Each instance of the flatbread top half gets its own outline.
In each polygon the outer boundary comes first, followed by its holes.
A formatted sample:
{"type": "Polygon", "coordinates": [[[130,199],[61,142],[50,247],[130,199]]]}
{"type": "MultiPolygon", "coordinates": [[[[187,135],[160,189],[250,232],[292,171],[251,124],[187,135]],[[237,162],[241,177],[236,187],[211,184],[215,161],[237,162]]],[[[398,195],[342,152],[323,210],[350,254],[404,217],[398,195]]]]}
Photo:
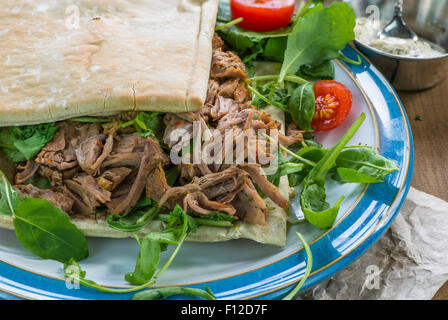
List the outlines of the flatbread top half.
{"type": "Polygon", "coordinates": [[[151,111],[174,112],[194,111],[201,107],[205,99],[210,68],[213,35],[218,5],[218,0],[139,0],[132,1],[116,0],[53,1],[49,0],[2,0],[0,7],[0,126],[21,125],[52,122],[85,115],[112,115],[124,111],[151,111]]]}

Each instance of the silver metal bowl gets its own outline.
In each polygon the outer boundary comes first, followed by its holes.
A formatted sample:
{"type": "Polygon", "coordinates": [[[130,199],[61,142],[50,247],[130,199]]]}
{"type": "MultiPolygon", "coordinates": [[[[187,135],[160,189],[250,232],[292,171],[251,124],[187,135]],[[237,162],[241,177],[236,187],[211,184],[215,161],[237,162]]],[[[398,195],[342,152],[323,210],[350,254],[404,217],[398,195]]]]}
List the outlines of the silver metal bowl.
{"type": "MultiPolygon", "coordinates": [[[[374,64],[389,80],[397,90],[417,91],[433,87],[443,81],[447,77],[448,69],[448,53],[436,58],[414,58],[406,57],[385,53],[355,39],[355,46],[370,59],[374,64]]],[[[404,18],[406,22],[420,37],[430,41],[442,47],[448,52],[448,0],[404,0],[404,18]]],[[[381,22],[389,22],[393,16],[395,0],[344,0],[352,6],[356,13],[357,17],[369,17],[373,14],[377,14],[381,22]]]]}

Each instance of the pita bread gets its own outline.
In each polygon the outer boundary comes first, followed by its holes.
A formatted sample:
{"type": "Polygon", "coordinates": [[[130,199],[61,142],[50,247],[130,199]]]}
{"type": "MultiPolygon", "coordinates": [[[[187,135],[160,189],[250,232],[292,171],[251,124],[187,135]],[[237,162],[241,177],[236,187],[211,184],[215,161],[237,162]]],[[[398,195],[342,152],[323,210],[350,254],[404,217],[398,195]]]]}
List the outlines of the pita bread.
{"type": "MultiPolygon", "coordinates": [[[[286,210],[279,207],[269,199],[266,199],[267,206],[274,208],[269,213],[266,220],[268,225],[264,226],[241,222],[236,222],[234,227],[230,228],[202,226],[199,227],[196,233],[189,234],[186,241],[215,242],[236,239],[249,239],[260,243],[280,246],[284,246],[286,242],[287,226],[287,218],[288,214],[286,210]]],[[[106,221],[106,216],[87,217],[83,216],[72,217],[71,221],[87,236],[93,237],[120,238],[132,237],[132,233],[123,232],[109,227],[106,221]]],[[[136,232],[139,236],[143,236],[151,232],[163,230],[164,224],[158,220],[153,222],[136,232]]],[[[284,115],[283,111],[277,108],[270,106],[263,110],[269,113],[277,120],[282,123],[282,128],[284,128],[284,115]]],[[[290,191],[288,179],[285,176],[280,179],[279,192],[288,200],[290,191]]],[[[13,223],[11,217],[0,215],[0,228],[4,228],[13,230],[13,223]]],[[[0,161],[0,168],[8,177],[12,176],[11,167],[4,156],[0,161]]]]}
{"type": "Polygon", "coordinates": [[[79,116],[93,115],[100,116],[113,115],[123,111],[146,111],[181,112],[198,110],[203,105],[206,95],[212,50],[211,46],[219,0],[136,0],[131,2],[123,0],[56,1],[44,0],[2,0],[0,6],[0,126],[23,125],[57,121],[79,116]]]}

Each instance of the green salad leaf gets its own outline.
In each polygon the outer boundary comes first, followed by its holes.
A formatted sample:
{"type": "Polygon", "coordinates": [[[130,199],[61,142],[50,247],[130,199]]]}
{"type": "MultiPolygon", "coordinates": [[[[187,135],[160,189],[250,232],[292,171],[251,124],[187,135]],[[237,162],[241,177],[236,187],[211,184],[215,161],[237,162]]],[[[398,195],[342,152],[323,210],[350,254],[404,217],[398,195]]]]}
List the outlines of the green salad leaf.
{"type": "Polygon", "coordinates": [[[87,287],[103,292],[112,293],[130,293],[134,292],[139,291],[146,288],[155,283],[156,282],[152,280],[139,286],[127,289],[118,289],[110,288],[99,285],[93,281],[86,279],[86,271],[82,270],[81,266],[73,258],[68,261],[64,263],[64,275],[66,279],[70,281],[74,284],[80,284],[87,287]]]}
{"type": "Polygon", "coordinates": [[[352,8],[346,2],[335,2],[325,7],[319,3],[307,11],[303,16],[298,18],[292,32],[288,38],[284,61],[280,73],[279,82],[282,82],[286,75],[297,73],[303,65],[314,66],[319,65],[326,61],[338,58],[340,56],[339,51],[343,49],[348,43],[354,40],[355,14],[352,8]]]}
{"type": "Polygon", "coordinates": [[[312,181],[305,184],[304,188],[301,194],[301,207],[307,221],[318,228],[323,229],[331,228],[338,214],[340,205],[344,199],[343,195],[332,208],[326,201],[326,192],[325,187],[312,181]]]}
{"type": "Polygon", "coordinates": [[[70,217],[63,211],[46,200],[27,197],[18,197],[14,212],[14,228],[18,239],[27,250],[44,259],[50,259],[65,262],[72,258],[78,261],[82,260],[89,255],[87,244],[84,234],[73,225],[70,221],[70,217]]]}
{"type": "Polygon", "coordinates": [[[268,175],[267,174],[267,179],[272,183],[277,186],[279,186],[280,180],[281,177],[286,176],[292,176],[299,173],[303,172],[304,170],[305,165],[303,163],[299,163],[291,161],[289,161],[283,157],[281,150],[279,150],[277,154],[277,169],[274,174],[268,175]]]}
{"type": "Polygon", "coordinates": [[[79,230],[70,221],[70,217],[63,211],[59,208],[51,204],[48,200],[19,196],[8,181],[4,173],[0,171],[0,190],[1,194],[0,207],[0,213],[7,215],[12,216],[15,232],[18,239],[27,250],[36,255],[44,259],[50,259],[62,262],[67,262],[72,258],[79,261],[87,257],[89,253],[86,240],[84,234],[79,230]]]}
{"type": "Polygon", "coordinates": [[[272,61],[277,62],[283,62],[284,58],[284,54],[287,46],[287,36],[284,36],[280,37],[274,37],[267,39],[267,40],[264,46],[263,59],[264,60],[272,61]]]}
{"type": "Polygon", "coordinates": [[[205,290],[193,288],[183,287],[163,287],[165,288],[160,288],[142,291],[135,294],[130,300],[146,300],[165,299],[177,295],[184,295],[194,297],[200,297],[209,300],[216,300],[216,298],[207,286],[205,290]]]}
{"type": "Polygon", "coordinates": [[[134,208],[127,213],[121,215],[114,213],[110,214],[107,218],[107,222],[109,226],[117,230],[125,232],[134,232],[139,230],[154,220],[155,217],[157,217],[158,211],[157,204],[141,208],[134,208]]]}
{"type": "MultiPolygon", "coordinates": [[[[313,145],[314,146],[307,146],[300,149],[296,154],[298,156],[312,162],[316,164],[323,158],[327,151],[327,150],[317,146],[313,145]]],[[[300,172],[295,173],[288,176],[290,186],[295,187],[301,184],[305,178],[310,172],[314,167],[308,163],[304,163],[304,169],[300,172]]],[[[290,161],[296,163],[300,161],[296,158],[291,158],[290,161]]]]}
{"type": "MultiPolygon", "coordinates": [[[[194,222],[197,226],[203,226],[224,227],[234,227],[233,223],[237,220],[236,218],[227,214],[219,212],[213,212],[206,215],[194,216],[189,216],[194,222]]],[[[162,221],[167,222],[169,221],[169,214],[159,214],[157,218],[162,221]]]]}
{"type": "Polygon", "coordinates": [[[314,66],[303,65],[298,71],[297,75],[308,80],[334,80],[335,76],[335,70],[333,62],[329,60],[327,60],[322,63],[318,65],[314,66]]]}
{"type": "Polygon", "coordinates": [[[371,147],[360,147],[358,148],[349,148],[340,154],[336,161],[337,173],[342,180],[353,183],[377,183],[384,182],[385,177],[389,174],[398,170],[397,164],[378,154],[371,147]]]}
{"type": "Polygon", "coordinates": [[[59,127],[54,123],[49,123],[47,124],[32,125],[17,127],[6,127],[0,128],[0,146],[4,152],[9,158],[11,161],[16,162],[25,161],[33,158],[36,154],[40,152],[47,143],[52,140],[59,127]]]}
{"type": "Polygon", "coordinates": [[[125,232],[134,232],[139,230],[148,224],[156,218],[159,211],[158,204],[154,200],[150,199],[145,196],[142,196],[134,207],[129,211],[123,214],[119,214],[113,213],[107,216],[107,221],[108,225],[113,228],[125,232]]]}
{"type": "Polygon", "coordinates": [[[315,96],[312,83],[306,83],[296,88],[293,92],[288,102],[289,112],[293,121],[303,130],[308,131],[313,131],[311,124],[314,116],[315,110],[315,96]]]}
{"type": "Polygon", "coordinates": [[[121,127],[126,127],[134,125],[138,133],[144,138],[150,137],[152,138],[156,138],[163,143],[163,136],[165,129],[165,125],[163,121],[163,117],[160,113],[156,112],[140,112],[135,118],[131,120],[124,123],[121,123],[121,127]]]}
{"type": "Polygon", "coordinates": [[[14,209],[16,206],[18,195],[17,191],[12,187],[5,174],[0,170],[0,192],[1,196],[0,201],[0,214],[10,216],[14,215],[14,209]]]}
{"type": "Polygon", "coordinates": [[[300,290],[308,278],[311,273],[311,272],[313,265],[313,257],[311,249],[308,243],[302,234],[298,232],[296,232],[296,234],[305,249],[307,262],[306,263],[306,268],[305,272],[303,276],[299,282],[288,295],[283,298],[282,300],[292,300],[294,297],[300,290]]]}
{"type": "Polygon", "coordinates": [[[320,161],[312,169],[303,182],[303,189],[300,198],[301,207],[306,219],[313,225],[322,229],[329,229],[333,224],[339,210],[339,206],[344,198],[342,196],[332,208],[326,201],[325,180],[328,173],[333,167],[335,164],[337,159],[347,144],[353,137],[366,118],[365,114],[363,112],[359,118],[355,121],[351,127],[339,141],[332,148],[328,150],[320,161]]]}
{"type": "Polygon", "coordinates": [[[139,242],[140,250],[137,258],[137,262],[134,271],[125,275],[125,280],[131,284],[138,285],[148,282],[152,279],[159,265],[161,253],[167,244],[177,244],[177,236],[173,232],[165,231],[166,232],[151,233],[146,236],[139,242]]]}
{"type": "Polygon", "coordinates": [[[193,219],[185,213],[179,205],[176,205],[175,209],[170,213],[167,225],[163,231],[150,233],[138,241],[140,250],[134,271],[125,275],[125,280],[131,284],[136,285],[141,285],[150,281],[153,277],[158,278],[171,263],[185,240],[188,233],[196,231],[197,226],[193,219]],[[167,249],[169,244],[176,245],[175,250],[162,268],[155,274],[160,262],[161,253],[167,249]]]}

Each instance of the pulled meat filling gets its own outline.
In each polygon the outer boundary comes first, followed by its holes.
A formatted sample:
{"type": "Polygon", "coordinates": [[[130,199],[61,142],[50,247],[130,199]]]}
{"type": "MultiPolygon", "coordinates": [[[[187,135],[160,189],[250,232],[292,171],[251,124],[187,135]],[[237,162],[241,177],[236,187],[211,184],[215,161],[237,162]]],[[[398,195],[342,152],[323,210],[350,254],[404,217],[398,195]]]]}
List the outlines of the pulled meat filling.
{"type": "MultiPolygon", "coordinates": [[[[46,199],[69,214],[93,215],[99,207],[105,207],[109,213],[125,213],[131,210],[143,195],[158,202],[159,207],[173,208],[178,204],[187,212],[204,215],[216,212],[221,212],[253,224],[266,225],[268,213],[266,203],[257,191],[256,186],[282,209],[287,207],[287,201],[279,192],[278,188],[267,180],[258,164],[247,164],[251,154],[250,143],[259,139],[254,130],[265,129],[267,134],[272,130],[280,130],[280,124],[270,115],[251,106],[251,93],[246,87],[246,69],[240,58],[226,49],[224,42],[215,34],[212,41],[213,49],[210,76],[205,104],[201,110],[195,112],[169,113],[164,116],[165,130],[163,143],[171,148],[179,143],[183,137],[172,134],[179,128],[193,134],[193,122],[198,121],[202,133],[212,130],[221,133],[219,137],[211,135],[209,140],[203,144],[202,149],[229,144],[235,149],[238,141],[243,141],[244,150],[234,150],[242,156],[243,163],[227,164],[223,161],[218,163],[180,164],[177,168],[180,174],[177,186],[170,187],[166,180],[164,168],[169,164],[169,160],[156,139],[143,138],[132,127],[122,128],[116,120],[105,124],[72,122],[65,121],[58,123],[59,129],[52,140],[33,159],[18,165],[15,177],[15,187],[20,195],[46,199]],[[51,185],[49,189],[40,189],[26,182],[36,175],[47,178],[51,185]]],[[[302,141],[302,132],[291,125],[287,135],[279,134],[279,141],[286,146],[302,141]]],[[[128,112],[121,115],[124,121],[132,120],[138,113],[128,112]]],[[[265,150],[257,149],[255,155],[265,150]]],[[[188,147],[189,142],[181,148],[188,147]]]]}
{"type": "Polygon", "coordinates": [[[60,208],[69,214],[73,212],[74,199],[69,195],[65,193],[56,190],[48,189],[40,189],[30,184],[26,185],[16,185],[15,188],[20,196],[28,196],[30,197],[44,199],[50,201],[54,205],[60,208]]]}
{"type": "Polygon", "coordinates": [[[243,63],[239,57],[230,51],[223,51],[222,48],[218,48],[213,50],[212,57],[211,71],[210,75],[212,79],[221,78],[240,78],[244,79],[247,76],[245,67],[243,63]]]}
{"type": "MultiPolygon", "coordinates": [[[[231,52],[226,50],[223,41],[215,34],[213,41],[213,51],[210,77],[205,104],[201,111],[173,115],[168,113],[165,117],[165,122],[167,126],[165,133],[165,142],[171,146],[179,142],[169,140],[171,133],[178,129],[184,129],[191,134],[193,130],[193,119],[201,118],[210,121],[205,129],[214,129],[220,132],[221,140],[214,138],[202,145],[202,152],[207,148],[217,150],[228,143],[234,148],[239,142],[243,142],[244,150],[232,150],[235,158],[237,154],[243,160],[244,164],[225,164],[227,159],[222,159],[218,163],[180,164],[178,168],[180,175],[179,181],[183,186],[168,188],[159,201],[159,205],[173,207],[177,204],[182,205],[184,209],[197,214],[207,214],[214,211],[226,212],[250,223],[265,225],[268,212],[265,202],[257,191],[255,184],[268,197],[282,208],[286,208],[288,204],[286,199],[280,194],[278,188],[267,180],[266,176],[262,175],[260,165],[247,165],[249,157],[262,152],[269,157],[275,157],[266,151],[269,146],[269,140],[263,149],[249,150],[249,145],[254,142],[257,149],[261,147],[255,130],[264,129],[269,136],[271,129],[280,130],[280,124],[270,115],[251,106],[251,94],[245,85],[246,77],[246,70],[240,58],[231,52]]],[[[303,140],[302,132],[291,126],[287,136],[278,132],[278,139],[284,146],[289,146],[303,140]]],[[[237,163],[234,158],[231,163],[237,163]]]]}
{"type": "Polygon", "coordinates": [[[69,214],[77,213],[87,215],[95,213],[97,208],[105,205],[110,213],[123,213],[131,210],[143,193],[149,178],[153,173],[162,171],[168,160],[161,148],[158,141],[150,138],[144,139],[137,133],[122,133],[117,122],[108,123],[107,125],[60,122],[58,131],[53,138],[34,159],[18,165],[15,180],[15,186],[23,196],[27,196],[46,199],[69,214]],[[51,184],[51,189],[40,189],[29,184],[23,184],[36,174],[49,180],[51,184]]]}

